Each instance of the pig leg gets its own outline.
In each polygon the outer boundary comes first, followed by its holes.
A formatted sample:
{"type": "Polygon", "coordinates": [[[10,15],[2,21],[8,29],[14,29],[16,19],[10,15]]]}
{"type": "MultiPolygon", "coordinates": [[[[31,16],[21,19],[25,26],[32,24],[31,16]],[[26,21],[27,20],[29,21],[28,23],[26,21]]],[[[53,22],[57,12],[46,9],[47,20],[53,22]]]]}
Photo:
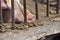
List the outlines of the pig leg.
{"type": "Polygon", "coordinates": [[[4,1],[2,0],[1,1],[1,5],[2,9],[6,9],[7,7],[4,1]]]}

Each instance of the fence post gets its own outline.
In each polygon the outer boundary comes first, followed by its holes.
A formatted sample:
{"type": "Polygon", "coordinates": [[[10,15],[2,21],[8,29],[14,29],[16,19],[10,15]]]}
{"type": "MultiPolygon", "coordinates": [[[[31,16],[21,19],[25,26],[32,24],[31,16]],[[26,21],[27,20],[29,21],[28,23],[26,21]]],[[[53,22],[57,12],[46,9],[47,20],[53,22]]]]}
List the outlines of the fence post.
{"type": "Polygon", "coordinates": [[[23,0],[24,12],[24,23],[28,22],[27,21],[27,17],[26,6],[26,0],[23,0]]]}
{"type": "Polygon", "coordinates": [[[35,4],[36,14],[36,20],[38,20],[38,0],[35,0],[35,4]]]}
{"type": "Polygon", "coordinates": [[[1,0],[0,1],[0,32],[5,32],[5,26],[3,25],[3,21],[2,12],[1,1],[1,0]]]}
{"type": "Polygon", "coordinates": [[[1,0],[0,1],[0,26],[2,23],[2,11],[1,4],[1,0]]]}
{"type": "Polygon", "coordinates": [[[57,0],[56,12],[56,14],[59,14],[59,0],[57,0]]]}
{"type": "Polygon", "coordinates": [[[46,15],[48,18],[49,14],[49,0],[47,0],[47,6],[46,15]]]}
{"type": "Polygon", "coordinates": [[[13,30],[15,26],[14,23],[15,25],[14,16],[14,0],[11,0],[11,6],[12,18],[12,28],[13,30]]]}

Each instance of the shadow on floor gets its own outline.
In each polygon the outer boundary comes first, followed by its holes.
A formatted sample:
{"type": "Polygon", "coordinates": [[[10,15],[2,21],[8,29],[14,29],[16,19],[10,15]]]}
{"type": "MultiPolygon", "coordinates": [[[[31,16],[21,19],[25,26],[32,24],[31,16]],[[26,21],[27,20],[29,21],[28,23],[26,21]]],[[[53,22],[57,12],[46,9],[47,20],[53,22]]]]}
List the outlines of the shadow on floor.
{"type": "Polygon", "coordinates": [[[49,36],[42,37],[39,39],[36,40],[60,40],[60,33],[56,33],[58,34],[47,35],[49,36]]]}

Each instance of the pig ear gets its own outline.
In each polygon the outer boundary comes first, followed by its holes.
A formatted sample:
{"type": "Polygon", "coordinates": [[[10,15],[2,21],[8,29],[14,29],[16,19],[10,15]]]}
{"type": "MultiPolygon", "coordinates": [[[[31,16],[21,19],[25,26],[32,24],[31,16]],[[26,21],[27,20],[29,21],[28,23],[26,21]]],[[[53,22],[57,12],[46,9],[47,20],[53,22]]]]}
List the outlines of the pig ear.
{"type": "Polygon", "coordinates": [[[2,8],[3,9],[7,8],[7,6],[5,2],[3,1],[5,0],[1,0],[1,2],[2,6],[1,4],[2,8]]]}
{"type": "Polygon", "coordinates": [[[11,10],[11,0],[6,0],[6,3],[9,9],[10,8],[11,10]]]}

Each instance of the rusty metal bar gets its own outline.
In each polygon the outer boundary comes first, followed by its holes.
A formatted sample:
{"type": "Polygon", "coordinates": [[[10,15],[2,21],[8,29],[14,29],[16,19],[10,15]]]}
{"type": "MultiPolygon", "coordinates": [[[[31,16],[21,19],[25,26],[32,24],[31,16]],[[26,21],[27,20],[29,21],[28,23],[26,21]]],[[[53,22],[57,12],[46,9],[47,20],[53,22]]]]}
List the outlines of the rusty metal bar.
{"type": "Polygon", "coordinates": [[[0,32],[5,32],[5,26],[3,24],[3,20],[2,9],[1,4],[1,0],[0,1],[0,32]]]}
{"type": "Polygon", "coordinates": [[[49,0],[47,0],[47,6],[46,15],[48,18],[49,14],[49,0]]]}
{"type": "Polygon", "coordinates": [[[1,4],[1,0],[0,1],[0,24],[2,24],[2,11],[1,4]]]}
{"type": "Polygon", "coordinates": [[[24,23],[28,22],[27,21],[27,17],[26,6],[26,0],[23,0],[24,12],[24,23]]]}
{"type": "Polygon", "coordinates": [[[13,30],[15,26],[14,23],[15,25],[14,16],[14,0],[11,0],[11,6],[12,18],[12,28],[13,30]]]}
{"type": "Polygon", "coordinates": [[[56,12],[56,14],[59,14],[59,0],[57,0],[56,12]]]}
{"type": "Polygon", "coordinates": [[[36,21],[38,18],[38,0],[35,0],[35,4],[36,14],[36,21]]]}

